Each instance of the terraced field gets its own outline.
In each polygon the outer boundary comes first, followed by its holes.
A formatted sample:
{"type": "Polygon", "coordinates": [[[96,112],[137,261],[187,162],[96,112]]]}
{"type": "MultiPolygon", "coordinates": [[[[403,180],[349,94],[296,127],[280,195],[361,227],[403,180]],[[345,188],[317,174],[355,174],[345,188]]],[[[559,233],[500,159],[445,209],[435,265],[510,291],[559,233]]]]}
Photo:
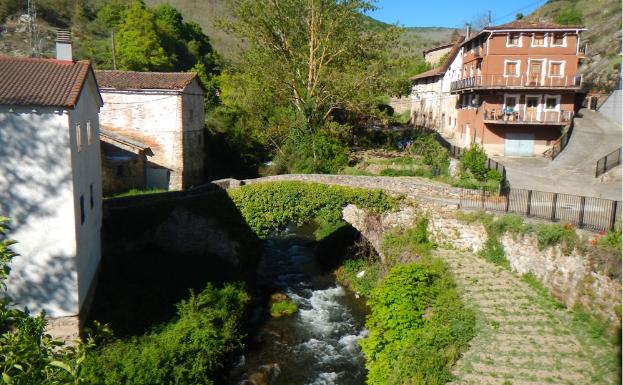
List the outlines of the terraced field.
{"type": "Polygon", "coordinates": [[[482,384],[519,385],[563,384],[568,385],[621,384],[617,343],[602,334],[596,325],[582,319],[575,313],[565,309],[535,289],[520,277],[499,266],[490,263],[473,254],[439,249],[436,254],[445,260],[453,271],[467,303],[477,311],[478,333],[472,342],[472,346],[457,363],[454,372],[456,379],[452,385],[482,384]]]}

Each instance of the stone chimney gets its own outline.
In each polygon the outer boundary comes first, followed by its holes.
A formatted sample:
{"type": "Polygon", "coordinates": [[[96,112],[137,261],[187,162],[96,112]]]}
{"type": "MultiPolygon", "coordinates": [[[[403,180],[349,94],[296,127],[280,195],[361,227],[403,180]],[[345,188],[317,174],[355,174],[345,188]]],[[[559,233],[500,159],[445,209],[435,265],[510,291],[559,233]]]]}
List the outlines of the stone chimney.
{"type": "Polygon", "coordinates": [[[60,60],[73,61],[72,52],[72,48],[71,33],[69,30],[57,29],[57,36],[55,41],[56,43],[56,59],[60,60]]]}
{"type": "Polygon", "coordinates": [[[466,39],[469,39],[471,32],[471,25],[470,23],[466,23],[466,39]]]}

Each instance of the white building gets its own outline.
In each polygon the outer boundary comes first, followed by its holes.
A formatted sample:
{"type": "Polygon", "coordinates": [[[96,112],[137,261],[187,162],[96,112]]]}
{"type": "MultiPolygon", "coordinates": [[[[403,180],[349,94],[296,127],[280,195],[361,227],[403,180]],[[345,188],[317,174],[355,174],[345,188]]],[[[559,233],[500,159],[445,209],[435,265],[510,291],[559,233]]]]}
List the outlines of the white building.
{"type": "Polygon", "coordinates": [[[57,52],[62,54],[56,59],[0,57],[0,215],[11,218],[11,230],[9,237],[18,241],[14,248],[19,255],[14,259],[7,284],[10,296],[19,307],[25,307],[34,312],[45,311],[47,316],[55,319],[74,335],[78,332],[79,316],[87,310],[101,256],[100,245],[101,211],[101,174],[98,114],[102,103],[92,68],[88,61],[72,61],[70,40],[66,37],[57,41],[57,52]]]}
{"type": "Polygon", "coordinates": [[[204,162],[204,91],[196,73],[167,73],[120,71],[96,71],[97,81],[105,103],[100,115],[101,126],[108,131],[144,143],[150,147],[154,155],[149,157],[146,172],[146,184],[148,188],[158,188],[178,190],[202,183],[204,162]]]}
{"type": "Polygon", "coordinates": [[[450,137],[456,129],[456,121],[457,117],[456,106],[459,97],[450,94],[451,82],[460,78],[460,74],[462,63],[462,55],[459,55],[460,43],[465,39],[461,36],[454,44],[446,45],[424,52],[427,62],[443,59],[441,65],[411,78],[412,83],[411,102],[411,121],[417,127],[434,129],[450,137]],[[433,59],[429,58],[432,53],[436,54],[433,59]]]}

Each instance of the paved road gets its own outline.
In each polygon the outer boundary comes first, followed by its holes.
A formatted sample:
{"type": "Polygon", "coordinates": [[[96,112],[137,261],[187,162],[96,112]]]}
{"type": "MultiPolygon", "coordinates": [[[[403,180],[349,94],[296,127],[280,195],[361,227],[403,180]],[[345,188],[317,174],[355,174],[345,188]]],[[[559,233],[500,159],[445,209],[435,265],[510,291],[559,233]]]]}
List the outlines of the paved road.
{"type": "Polygon", "coordinates": [[[584,109],[575,118],[574,130],[568,145],[558,157],[552,161],[547,158],[494,157],[494,159],[505,165],[507,169],[508,178],[512,187],[588,196],[618,200],[622,200],[621,175],[621,167],[609,171],[606,178],[595,178],[595,165],[598,159],[621,146],[622,138],[622,126],[596,112],[584,109]]]}

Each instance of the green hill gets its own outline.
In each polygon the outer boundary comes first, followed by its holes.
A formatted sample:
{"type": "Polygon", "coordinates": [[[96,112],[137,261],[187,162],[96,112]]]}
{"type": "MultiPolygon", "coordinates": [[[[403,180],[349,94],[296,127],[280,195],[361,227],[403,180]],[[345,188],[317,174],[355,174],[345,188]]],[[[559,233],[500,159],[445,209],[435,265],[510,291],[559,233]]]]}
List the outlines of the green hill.
{"type": "MultiPolygon", "coordinates": [[[[173,5],[183,14],[184,18],[199,23],[204,31],[210,38],[215,48],[228,60],[235,61],[236,57],[244,45],[237,37],[229,35],[218,26],[218,19],[226,19],[232,17],[224,0],[146,0],[146,4],[153,6],[166,3],[173,5]]],[[[400,40],[398,49],[406,54],[420,56],[423,49],[442,44],[449,41],[454,29],[441,27],[431,28],[404,28],[400,40]]],[[[385,28],[387,24],[368,17],[371,28],[385,28]]]]}

